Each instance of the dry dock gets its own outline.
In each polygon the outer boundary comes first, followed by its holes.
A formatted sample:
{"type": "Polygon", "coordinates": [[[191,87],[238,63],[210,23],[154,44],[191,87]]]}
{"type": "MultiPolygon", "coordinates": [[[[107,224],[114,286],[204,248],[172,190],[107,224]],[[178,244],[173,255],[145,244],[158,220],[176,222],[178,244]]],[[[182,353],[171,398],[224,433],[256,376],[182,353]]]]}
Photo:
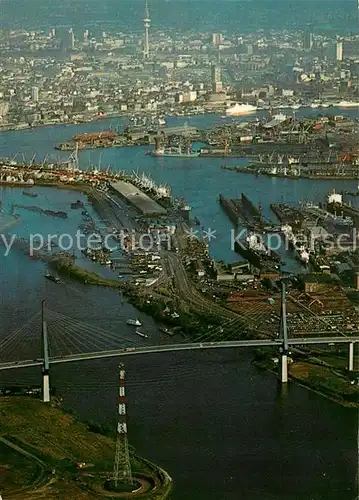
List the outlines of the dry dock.
{"type": "Polygon", "coordinates": [[[115,193],[119,195],[123,198],[129,203],[133,205],[141,214],[148,217],[152,217],[166,215],[167,213],[166,209],[164,208],[137,187],[131,183],[123,181],[118,181],[110,184],[115,193]]]}

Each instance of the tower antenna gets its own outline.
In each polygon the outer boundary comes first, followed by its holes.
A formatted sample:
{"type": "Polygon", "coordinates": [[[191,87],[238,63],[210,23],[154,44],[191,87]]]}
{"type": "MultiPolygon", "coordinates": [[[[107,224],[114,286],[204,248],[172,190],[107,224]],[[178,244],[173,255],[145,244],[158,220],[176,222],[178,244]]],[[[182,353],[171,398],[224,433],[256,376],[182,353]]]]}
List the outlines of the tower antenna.
{"type": "Polygon", "coordinates": [[[149,1],[145,0],[145,6],[144,21],[143,19],[145,31],[144,38],[144,59],[149,59],[150,54],[149,39],[149,30],[151,23],[150,15],[149,14],[148,2],[149,1]]]}
{"type": "Polygon", "coordinates": [[[117,429],[117,435],[116,450],[113,475],[115,487],[116,489],[120,480],[128,484],[133,484],[128,442],[127,430],[126,413],[125,388],[125,373],[124,364],[119,364],[119,400],[118,409],[119,419],[117,429]]]}

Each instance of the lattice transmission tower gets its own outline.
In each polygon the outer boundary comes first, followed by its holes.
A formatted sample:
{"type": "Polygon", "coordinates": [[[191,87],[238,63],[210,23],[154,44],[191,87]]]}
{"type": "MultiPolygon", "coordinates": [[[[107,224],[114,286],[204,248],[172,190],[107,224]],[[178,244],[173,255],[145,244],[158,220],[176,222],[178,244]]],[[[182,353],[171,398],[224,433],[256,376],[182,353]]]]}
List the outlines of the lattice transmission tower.
{"type": "Polygon", "coordinates": [[[119,397],[118,410],[119,418],[117,428],[117,435],[116,450],[113,475],[115,486],[116,488],[119,481],[121,481],[129,484],[133,484],[128,441],[126,415],[125,384],[125,371],[124,366],[122,363],[119,367],[119,397]]]}

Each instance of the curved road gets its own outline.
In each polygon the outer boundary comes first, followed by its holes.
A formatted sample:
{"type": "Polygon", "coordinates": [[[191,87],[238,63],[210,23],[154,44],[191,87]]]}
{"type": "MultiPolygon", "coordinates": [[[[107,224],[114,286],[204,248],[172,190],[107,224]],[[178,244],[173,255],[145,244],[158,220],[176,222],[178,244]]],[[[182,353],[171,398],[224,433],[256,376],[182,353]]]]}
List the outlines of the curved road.
{"type": "Polygon", "coordinates": [[[34,499],[46,498],[46,491],[45,487],[50,484],[52,480],[45,471],[49,468],[41,459],[5,438],[0,436],[0,443],[4,444],[10,448],[26,457],[33,462],[35,462],[39,466],[41,471],[32,484],[22,488],[9,492],[3,500],[13,500],[34,499]]]}

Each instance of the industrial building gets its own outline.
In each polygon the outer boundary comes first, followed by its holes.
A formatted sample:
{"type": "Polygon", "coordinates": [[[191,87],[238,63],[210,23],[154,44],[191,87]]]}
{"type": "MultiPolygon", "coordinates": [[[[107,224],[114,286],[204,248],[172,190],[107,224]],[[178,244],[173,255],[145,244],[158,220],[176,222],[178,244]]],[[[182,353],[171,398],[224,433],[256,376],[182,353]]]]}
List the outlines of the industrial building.
{"type": "Polygon", "coordinates": [[[166,208],[164,208],[134,185],[128,182],[122,181],[118,181],[111,184],[111,188],[119,195],[132,205],[143,215],[147,217],[163,216],[167,214],[166,208]]]}

